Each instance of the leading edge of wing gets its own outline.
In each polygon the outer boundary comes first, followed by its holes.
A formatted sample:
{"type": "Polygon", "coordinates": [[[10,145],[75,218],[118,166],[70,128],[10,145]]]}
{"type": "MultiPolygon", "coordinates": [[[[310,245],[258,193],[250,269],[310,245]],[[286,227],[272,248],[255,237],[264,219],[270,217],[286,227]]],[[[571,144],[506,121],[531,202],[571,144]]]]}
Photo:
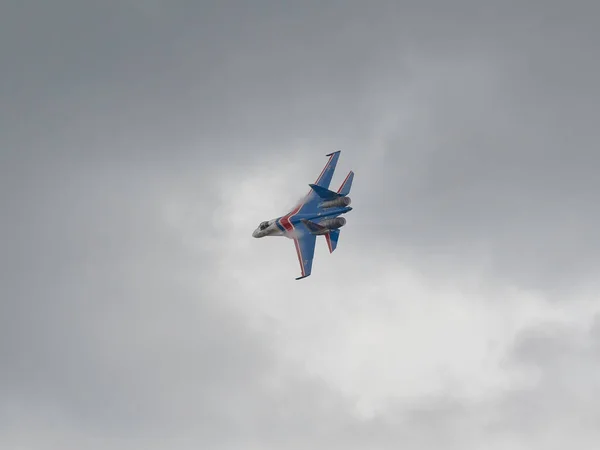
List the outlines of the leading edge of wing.
{"type": "Polygon", "coordinates": [[[327,155],[329,159],[314,184],[309,184],[311,189],[297,209],[293,213],[293,215],[300,213],[305,213],[308,211],[314,211],[317,209],[317,205],[321,200],[315,189],[324,191],[328,191],[332,179],[341,151],[337,151],[327,155]]]}
{"type": "MultiPolygon", "coordinates": [[[[320,188],[328,189],[332,179],[341,151],[335,151],[337,152],[330,153],[326,155],[329,159],[313,185],[317,186],[320,188]]],[[[314,188],[312,188],[297,205],[287,214],[282,217],[282,223],[288,221],[291,217],[308,208],[310,209],[314,208],[319,197],[315,193],[314,188]]]]}
{"type": "Polygon", "coordinates": [[[299,237],[294,239],[295,246],[301,270],[301,276],[295,279],[298,280],[310,276],[312,269],[312,264],[314,255],[316,239],[316,235],[306,233],[299,237]]]}
{"type": "Polygon", "coordinates": [[[314,184],[323,188],[328,189],[330,184],[338,161],[341,151],[337,151],[326,155],[329,159],[318,178],[317,179],[314,184]]]}

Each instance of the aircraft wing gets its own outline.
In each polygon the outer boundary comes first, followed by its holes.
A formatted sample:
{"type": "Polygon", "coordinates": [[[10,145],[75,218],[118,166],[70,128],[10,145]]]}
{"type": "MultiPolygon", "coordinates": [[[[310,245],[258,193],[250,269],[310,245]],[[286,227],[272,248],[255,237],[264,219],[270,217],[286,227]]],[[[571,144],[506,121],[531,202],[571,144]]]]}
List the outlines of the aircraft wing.
{"type": "Polygon", "coordinates": [[[299,236],[294,238],[294,242],[301,270],[301,276],[295,279],[298,280],[307,277],[311,274],[312,266],[314,255],[316,239],[316,235],[314,235],[309,232],[303,232],[299,236]]]}
{"type": "MultiPolygon", "coordinates": [[[[340,150],[327,155],[329,159],[314,184],[323,190],[327,190],[329,188],[340,154],[340,150]]],[[[300,207],[296,212],[296,214],[300,214],[313,212],[317,210],[317,205],[322,201],[313,188],[312,187],[309,193],[308,193],[300,207]]]]}
{"type": "Polygon", "coordinates": [[[338,160],[340,155],[340,151],[336,151],[327,155],[329,159],[318,178],[317,179],[314,184],[326,189],[328,189],[332,179],[338,160]]]}

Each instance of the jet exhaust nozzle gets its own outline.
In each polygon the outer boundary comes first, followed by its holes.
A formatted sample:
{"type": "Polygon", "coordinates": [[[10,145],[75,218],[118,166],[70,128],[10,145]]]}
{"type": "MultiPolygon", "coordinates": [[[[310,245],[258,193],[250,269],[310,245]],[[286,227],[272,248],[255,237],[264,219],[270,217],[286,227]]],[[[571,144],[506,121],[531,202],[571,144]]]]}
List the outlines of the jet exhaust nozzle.
{"type": "Polygon", "coordinates": [[[319,205],[323,208],[344,207],[345,207],[351,204],[351,200],[350,197],[346,197],[342,196],[334,199],[323,202],[319,205]]]}
{"type": "Polygon", "coordinates": [[[319,223],[319,225],[320,225],[328,229],[328,230],[332,230],[340,228],[346,224],[346,219],[343,217],[339,217],[331,219],[327,219],[319,223]]]}

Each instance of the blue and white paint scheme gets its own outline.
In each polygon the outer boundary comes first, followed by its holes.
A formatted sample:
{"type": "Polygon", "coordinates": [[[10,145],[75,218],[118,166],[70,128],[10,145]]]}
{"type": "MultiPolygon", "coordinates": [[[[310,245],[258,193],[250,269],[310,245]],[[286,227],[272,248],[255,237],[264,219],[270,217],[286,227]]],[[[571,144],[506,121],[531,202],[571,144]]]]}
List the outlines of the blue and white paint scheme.
{"type": "Polygon", "coordinates": [[[339,188],[336,192],[328,190],[340,155],[340,150],[326,155],[329,159],[315,183],[309,185],[311,189],[302,201],[291,211],[286,215],[260,223],[252,235],[256,238],[260,238],[268,236],[283,236],[293,239],[301,268],[301,276],[295,280],[306,278],[311,274],[316,238],[319,234],[325,237],[330,253],[336,249],[340,233],[340,228],[346,224],[346,219],[340,216],[352,210],[350,206],[351,200],[348,196],[353,182],[354,172],[350,171],[339,188]]]}

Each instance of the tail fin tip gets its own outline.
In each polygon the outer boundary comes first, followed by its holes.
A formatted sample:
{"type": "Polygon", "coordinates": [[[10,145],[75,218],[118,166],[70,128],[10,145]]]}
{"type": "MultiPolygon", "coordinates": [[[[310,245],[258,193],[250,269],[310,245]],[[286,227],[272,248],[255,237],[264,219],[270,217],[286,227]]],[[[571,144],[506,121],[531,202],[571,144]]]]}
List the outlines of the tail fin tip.
{"type": "Polygon", "coordinates": [[[337,192],[339,195],[343,196],[347,196],[350,192],[351,189],[354,176],[354,173],[351,169],[348,174],[340,186],[337,192]]]}
{"type": "Polygon", "coordinates": [[[329,251],[331,254],[336,249],[339,238],[340,232],[339,228],[335,230],[332,230],[328,233],[325,236],[329,251]]]}

